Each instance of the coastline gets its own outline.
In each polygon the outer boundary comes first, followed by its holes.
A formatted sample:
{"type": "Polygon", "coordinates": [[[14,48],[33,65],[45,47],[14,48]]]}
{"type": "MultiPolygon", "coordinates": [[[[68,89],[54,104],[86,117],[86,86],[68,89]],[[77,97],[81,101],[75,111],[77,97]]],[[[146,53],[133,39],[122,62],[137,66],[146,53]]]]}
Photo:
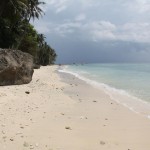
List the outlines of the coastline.
{"type": "Polygon", "coordinates": [[[98,81],[85,77],[87,76],[83,76],[83,75],[76,72],[73,72],[67,69],[67,66],[63,66],[65,67],[61,67],[57,70],[61,73],[63,73],[71,75],[87,83],[88,85],[93,87],[102,91],[107,95],[109,95],[109,98],[112,100],[117,102],[117,103],[122,105],[127,108],[131,111],[135,113],[145,117],[149,119],[150,119],[150,104],[149,102],[139,98],[139,97],[131,95],[133,94],[126,91],[125,90],[116,88],[104,83],[96,82],[98,81]]]}
{"type": "Polygon", "coordinates": [[[0,141],[0,146],[5,150],[9,150],[13,149],[18,150],[22,149],[49,150],[97,150],[101,149],[106,150],[149,150],[150,146],[150,120],[136,114],[114,101],[101,90],[94,88],[83,81],[73,76],[66,74],[57,72],[57,66],[50,66],[48,67],[43,67],[39,70],[35,70],[32,82],[26,85],[0,87],[0,119],[0,130],[2,134],[0,141]],[[28,90],[29,94],[24,93],[28,90]]]}

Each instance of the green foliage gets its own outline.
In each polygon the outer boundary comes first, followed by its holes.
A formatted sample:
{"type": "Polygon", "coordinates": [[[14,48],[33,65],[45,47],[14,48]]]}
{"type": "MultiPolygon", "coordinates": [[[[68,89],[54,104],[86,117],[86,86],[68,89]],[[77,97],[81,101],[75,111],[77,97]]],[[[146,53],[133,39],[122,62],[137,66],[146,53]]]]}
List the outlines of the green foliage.
{"type": "Polygon", "coordinates": [[[39,50],[38,56],[39,64],[44,65],[44,66],[48,64],[53,64],[54,63],[57,56],[54,49],[53,49],[48,45],[47,45],[46,41],[43,45],[42,44],[39,50]]]}
{"type": "Polygon", "coordinates": [[[3,48],[10,47],[11,44],[12,46],[14,42],[15,44],[15,36],[16,38],[15,33],[14,35],[11,31],[10,24],[9,20],[5,19],[1,19],[0,17],[0,47],[3,48]]]}
{"type": "Polygon", "coordinates": [[[26,26],[27,33],[25,34],[22,40],[19,44],[19,45],[18,49],[22,50],[24,52],[30,53],[31,55],[35,57],[37,53],[38,48],[37,33],[35,29],[34,29],[32,25],[28,24],[28,26],[26,26]]]}
{"type": "Polygon", "coordinates": [[[29,53],[34,56],[35,61],[37,64],[44,65],[53,64],[56,58],[56,54],[54,49],[53,49],[45,42],[45,38],[43,34],[38,34],[34,27],[30,24],[30,20],[32,19],[39,18],[43,13],[43,12],[39,6],[45,2],[41,2],[38,0],[0,0],[0,47],[3,48],[8,48],[19,49],[25,52],[29,53]]]}

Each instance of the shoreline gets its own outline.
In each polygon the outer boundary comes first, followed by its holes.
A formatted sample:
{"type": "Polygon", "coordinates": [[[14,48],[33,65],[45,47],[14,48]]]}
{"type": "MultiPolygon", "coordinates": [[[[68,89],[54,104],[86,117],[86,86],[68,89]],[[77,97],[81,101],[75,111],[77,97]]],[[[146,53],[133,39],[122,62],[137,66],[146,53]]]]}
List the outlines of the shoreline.
{"type": "MultiPolygon", "coordinates": [[[[133,145],[130,143],[136,143],[135,147],[129,146],[131,148],[126,148],[129,149],[144,149],[144,145],[148,145],[148,142],[144,144],[139,143],[143,140],[140,138],[146,136],[144,137],[150,136],[144,130],[145,122],[147,127],[146,128],[147,132],[149,132],[150,128],[147,126],[150,122],[149,119],[135,113],[117,102],[111,99],[108,94],[107,94],[102,90],[95,88],[84,81],[75,77],[72,75],[64,73],[61,73],[62,78],[61,76],[63,82],[68,83],[74,89],[69,89],[64,92],[68,95],[70,95],[75,100],[83,103],[83,109],[87,104],[89,108],[92,104],[93,103],[97,105],[93,110],[95,111],[91,112],[90,112],[91,114],[96,112],[96,115],[99,115],[99,118],[94,120],[93,122],[98,122],[95,120],[99,120],[102,124],[103,121],[103,125],[96,126],[97,130],[99,128],[101,128],[101,130],[104,130],[103,135],[105,138],[107,142],[106,141],[108,147],[106,149],[110,149],[115,150],[124,149],[126,144],[124,143],[127,143],[133,145]],[[122,147],[120,144],[118,144],[114,145],[110,142],[115,141],[119,141],[118,143],[122,143],[122,147]],[[106,124],[107,120],[111,124],[110,126],[106,124]],[[146,134],[143,136],[141,135],[144,131],[146,134]],[[119,149],[116,145],[119,145],[120,145],[119,149]],[[126,136],[123,139],[122,136],[126,136]],[[115,130],[115,134],[114,132],[113,130],[115,130]],[[85,101],[83,100],[86,99],[85,101]],[[118,137],[117,139],[115,138],[118,137]],[[129,138],[132,137],[131,139],[129,138]],[[135,137],[135,142],[134,140],[135,137]]],[[[145,149],[149,149],[148,147],[145,147],[145,149]]],[[[105,149],[104,147],[102,148],[105,149]]],[[[91,111],[91,107],[90,110],[91,111]]]]}
{"type": "Polygon", "coordinates": [[[112,100],[102,91],[94,88],[83,81],[69,75],[57,73],[58,66],[49,66],[47,67],[43,67],[39,70],[35,70],[32,82],[26,85],[0,87],[0,132],[2,133],[0,143],[2,150],[13,150],[11,149],[20,150],[30,150],[28,149],[43,150],[97,150],[101,149],[106,150],[149,150],[150,144],[149,140],[150,138],[150,121],[146,118],[135,114],[126,108],[112,100]],[[25,94],[27,90],[30,94],[25,94]]]}
{"type": "Polygon", "coordinates": [[[117,89],[108,85],[104,83],[100,83],[96,81],[92,80],[80,75],[77,73],[72,72],[68,70],[65,70],[63,65],[63,67],[59,67],[58,72],[60,73],[64,73],[75,77],[83,81],[94,88],[98,89],[102,91],[110,97],[110,99],[127,108],[131,111],[135,113],[136,114],[143,116],[149,119],[150,119],[150,103],[147,101],[141,99],[130,94],[124,90],[120,89],[117,89]]]}

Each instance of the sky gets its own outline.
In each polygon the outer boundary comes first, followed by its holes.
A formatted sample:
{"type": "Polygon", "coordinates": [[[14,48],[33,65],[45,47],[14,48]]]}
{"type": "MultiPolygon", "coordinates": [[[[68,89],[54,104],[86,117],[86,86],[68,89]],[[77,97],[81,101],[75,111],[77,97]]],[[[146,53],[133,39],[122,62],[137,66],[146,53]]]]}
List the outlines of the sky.
{"type": "Polygon", "coordinates": [[[39,33],[45,34],[46,40],[51,47],[55,49],[58,56],[56,63],[68,64],[75,63],[107,63],[112,62],[116,63],[121,62],[125,63],[126,62],[150,62],[150,0],[42,0],[46,2],[46,3],[42,8],[46,14],[38,20],[35,20],[33,24],[39,33]]]}

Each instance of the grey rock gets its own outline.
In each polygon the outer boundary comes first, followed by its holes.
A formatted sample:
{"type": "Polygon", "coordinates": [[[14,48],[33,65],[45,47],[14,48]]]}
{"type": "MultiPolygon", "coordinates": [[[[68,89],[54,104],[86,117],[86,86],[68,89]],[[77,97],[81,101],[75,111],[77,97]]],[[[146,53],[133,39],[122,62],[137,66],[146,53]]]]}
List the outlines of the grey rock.
{"type": "Polygon", "coordinates": [[[33,58],[30,54],[26,53],[23,52],[18,50],[4,49],[0,49],[0,84],[1,86],[8,85],[16,85],[25,84],[29,83],[32,79],[32,76],[34,71],[34,67],[33,58]]]}

